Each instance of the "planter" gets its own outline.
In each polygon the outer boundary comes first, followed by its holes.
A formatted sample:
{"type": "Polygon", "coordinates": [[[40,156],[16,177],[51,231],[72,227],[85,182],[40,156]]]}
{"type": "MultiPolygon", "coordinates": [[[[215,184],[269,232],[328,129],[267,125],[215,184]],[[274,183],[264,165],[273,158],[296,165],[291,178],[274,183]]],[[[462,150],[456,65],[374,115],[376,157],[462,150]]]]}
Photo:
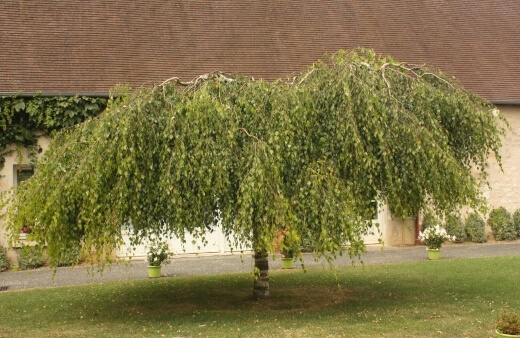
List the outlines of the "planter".
{"type": "Polygon", "coordinates": [[[496,336],[499,337],[518,337],[516,338],[520,337],[520,335],[515,335],[505,334],[498,331],[498,329],[494,332],[496,332],[496,336]]]}
{"type": "Polygon", "coordinates": [[[161,276],[161,266],[148,266],[148,274],[149,278],[157,278],[161,276]]]}
{"type": "Polygon", "coordinates": [[[292,258],[281,258],[282,264],[282,269],[293,269],[294,267],[294,258],[290,257],[292,258]]]}
{"type": "Polygon", "coordinates": [[[440,259],[440,249],[427,249],[428,253],[428,259],[431,260],[436,260],[440,259]]]}

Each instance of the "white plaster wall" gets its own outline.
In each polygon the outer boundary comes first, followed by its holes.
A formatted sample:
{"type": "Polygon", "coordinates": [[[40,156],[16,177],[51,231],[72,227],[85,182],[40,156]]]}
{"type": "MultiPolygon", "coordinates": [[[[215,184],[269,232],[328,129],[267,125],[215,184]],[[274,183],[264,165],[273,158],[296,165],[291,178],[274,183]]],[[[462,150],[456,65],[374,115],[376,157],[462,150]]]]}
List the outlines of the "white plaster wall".
{"type": "MultiPolygon", "coordinates": [[[[29,164],[30,162],[29,158],[28,158],[26,149],[22,148],[17,148],[14,146],[10,146],[1,153],[12,150],[13,151],[10,155],[6,156],[4,166],[0,171],[0,192],[5,192],[13,187],[14,183],[14,170],[15,166],[20,165],[29,164]]],[[[7,248],[9,243],[6,234],[5,223],[5,219],[0,219],[0,245],[1,245],[7,248]]],[[[48,149],[50,141],[50,138],[46,136],[40,136],[37,141],[40,148],[41,147],[43,151],[38,156],[40,158],[44,151],[48,149]]],[[[14,260],[14,252],[9,249],[9,256],[14,260]]]]}
{"type": "Polygon", "coordinates": [[[381,227],[382,237],[385,246],[396,246],[415,245],[415,219],[407,219],[393,218],[390,212],[387,207],[382,211],[381,220],[381,227]]]}

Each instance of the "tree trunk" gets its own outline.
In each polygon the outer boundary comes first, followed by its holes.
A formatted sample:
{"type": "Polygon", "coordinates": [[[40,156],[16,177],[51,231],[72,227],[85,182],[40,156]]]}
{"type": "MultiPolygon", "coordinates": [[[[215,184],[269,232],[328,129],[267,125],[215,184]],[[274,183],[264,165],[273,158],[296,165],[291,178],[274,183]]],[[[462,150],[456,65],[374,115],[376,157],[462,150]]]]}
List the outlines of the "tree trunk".
{"type": "Polygon", "coordinates": [[[261,251],[255,251],[254,257],[255,261],[255,279],[253,289],[253,293],[254,297],[258,299],[263,298],[269,297],[269,276],[268,272],[269,268],[268,259],[268,255],[267,251],[263,250],[261,251]]]}

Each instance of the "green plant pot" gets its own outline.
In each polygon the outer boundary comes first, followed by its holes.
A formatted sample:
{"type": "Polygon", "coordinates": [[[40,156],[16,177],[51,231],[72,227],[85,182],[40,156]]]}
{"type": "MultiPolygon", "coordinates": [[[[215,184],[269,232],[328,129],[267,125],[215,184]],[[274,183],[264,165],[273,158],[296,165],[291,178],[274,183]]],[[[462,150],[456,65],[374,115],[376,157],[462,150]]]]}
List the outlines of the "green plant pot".
{"type": "Polygon", "coordinates": [[[293,269],[294,267],[294,258],[281,258],[282,265],[282,269],[293,269]]]}
{"type": "Polygon", "coordinates": [[[19,271],[19,266],[18,265],[14,265],[13,267],[12,265],[12,270],[15,272],[19,271]]]}
{"type": "Polygon", "coordinates": [[[148,274],[149,278],[157,278],[161,276],[161,266],[148,266],[148,274]]]}
{"type": "Polygon", "coordinates": [[[427,249],[428,253],[428,259],[431,260],[436,260],[440,259],[440,249],[427,249]]]}
{"type": "Polygon", "coordinates": [[[496,332],[497,337],[520,337],[520,335],[515,335],[505,334],[498,331],[498,329],[494,332],[496,332]]]}

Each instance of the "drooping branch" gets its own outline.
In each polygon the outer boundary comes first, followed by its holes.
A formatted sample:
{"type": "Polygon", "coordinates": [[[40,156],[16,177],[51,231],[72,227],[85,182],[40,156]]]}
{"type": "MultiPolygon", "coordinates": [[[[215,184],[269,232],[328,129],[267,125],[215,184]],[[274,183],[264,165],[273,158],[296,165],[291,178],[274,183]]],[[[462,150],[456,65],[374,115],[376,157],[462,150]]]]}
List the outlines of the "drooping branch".
{"type": "Polygon", "coordinates": [[[492,105],[462,89],[434,70],[421,67],[417,69],[369,51],[355,52],[339,52],[315,64],[292,79],[268,82],[240,76],[230,77],[219,72],[207,74],[186,83],[174,77],[154,87],[136,90],[95,119],[55,138],[36,175],[19,188],[9,211],[9,225],[11,233],[17,233],[22,225],[38,221],[32,234],[39,243],[49,243],[49,255],[56,255],[66,247],[83,245],[99,250],[98,258],[116,248],[122,235],[120,226],[132,224],[135,244],[156,232],[183,237],[185,232],[202,238],[214,220],[215,209],[220,211],[223,231],[236,243],[253,243],[258,256],[261,288],[268,291],[267,265],[263,265],[267,254],[274,251],[274,236],[281,227],[291,228],[295,237],[313,245],[318,253],[332,257],[346,251],[352,257],[359,257],[364,251],[363,235],[371,224],[362,219],[372,207],[373,200],[388,204],[395,215],[406,216],[426,206],[447,212],[466,204],[480,204],[479,182],[472,176],[471,163],[476,163],[485,174],[488,152],[499,152],[504,129],[499,123],[504,118],[489,113],[492,105]],[[429,72],[451,84],[447,87],[430,78],[429,72]]]}

